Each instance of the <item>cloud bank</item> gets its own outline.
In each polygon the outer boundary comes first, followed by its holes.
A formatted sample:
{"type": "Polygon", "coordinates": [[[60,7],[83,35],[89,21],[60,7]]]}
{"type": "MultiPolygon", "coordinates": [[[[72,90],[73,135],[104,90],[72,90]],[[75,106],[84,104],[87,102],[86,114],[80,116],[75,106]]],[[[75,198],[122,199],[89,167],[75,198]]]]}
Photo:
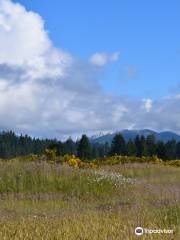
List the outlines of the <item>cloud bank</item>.
{"type": "Polygon", "coordinates": [[[69,53],[54,47],[44,27],[43,19],[36,13],[27,11],[22,5],[13,2],[9,0],[0,0],[0,117],[0,129],[4,130],[8,130],[12,129],[18,133],[27,133],[34,136],[63,138],[69,136],[77,136],[84,132],[92,134],[102,131],[113,131],[125,128],[151,128],[157,130],[163,130],[167,129],[180,132],[180,110],[179,112],[180,98],[177,96],[171,97],[158,101],[153,101],[150,99],[142,99],[137,100],[108,94],[101,89],[96,78],[96,72],[93,67],[99,66],[103,66],[110,62],[119,60],[119,53],[115,53],[111,55],[97,53],[91,57],[90,63],[81,62],[74,57],[69,53]]]}

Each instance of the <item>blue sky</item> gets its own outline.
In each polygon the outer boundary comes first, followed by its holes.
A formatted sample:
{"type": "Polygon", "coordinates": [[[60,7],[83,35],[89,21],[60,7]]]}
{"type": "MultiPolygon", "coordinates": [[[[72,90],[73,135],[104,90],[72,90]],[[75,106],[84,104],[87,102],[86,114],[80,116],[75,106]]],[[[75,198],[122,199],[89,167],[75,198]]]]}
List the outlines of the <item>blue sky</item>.
{"type": "Polygon", "coordinates": [[[114,93],[118,95],[123,95],[137,98],[142,97],[147,98],[158,99],[177,91],[180,77],[180,33],[179,29],[180,19],[180,3],[178,0],[168,1],[156,0],[146,1],[140,0],[136,1],[102,0],[97,1],[95,0],[88,1],[80,0],[75,1],[65,0],[48,0],[44,2],[35,0],[28,1],[26,0],[19,0],[18,2],[23,4],[27,9],[39,13],[43,18],[50,37],[56,47],[65,49],[79,58],[86,60],[95,52],[110,52],[119,51],[121,56],[118,62],[111,64],[103,69],[104,72],[100,79],[100,83],[105,91],[114,93]],[[134,74],[128,74],[128,69],[133,69],[134,74]]]}
{"type": "Polygon", "coordinates": [[[147,128],[158,131],[170,130],[180,134],[180,33],[179,29],[180,17],[180,1],[147,1],[93,0],[89,1],[79,0],[52,0],[41,1],[33,0],[0,0],[0,117],[0,130],[13,130],[17,133],[29,134],[33,136],[57,138],[76,137],[84,133],[91,135],[101,132],[112,132],[124,129],[142,129],[147,128]]]}

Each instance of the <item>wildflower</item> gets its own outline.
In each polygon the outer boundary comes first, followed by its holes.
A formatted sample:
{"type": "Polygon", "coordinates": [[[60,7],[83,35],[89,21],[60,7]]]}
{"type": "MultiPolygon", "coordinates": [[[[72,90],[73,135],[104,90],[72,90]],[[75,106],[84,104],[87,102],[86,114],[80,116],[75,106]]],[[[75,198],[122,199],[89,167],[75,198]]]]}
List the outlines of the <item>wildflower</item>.
{"type": "Polygon", "coordinates": [[[124,177],[123,175],[115,172],[111,172],[103,170],[99,171],[95,171],[95,173],[94,171],[95,177],[94,181],[98,183],[104,180],[109,180],[113,182],[115,186],[118,186],[125,183],[134,183],[135,180],[133,179],[124,177]]]}

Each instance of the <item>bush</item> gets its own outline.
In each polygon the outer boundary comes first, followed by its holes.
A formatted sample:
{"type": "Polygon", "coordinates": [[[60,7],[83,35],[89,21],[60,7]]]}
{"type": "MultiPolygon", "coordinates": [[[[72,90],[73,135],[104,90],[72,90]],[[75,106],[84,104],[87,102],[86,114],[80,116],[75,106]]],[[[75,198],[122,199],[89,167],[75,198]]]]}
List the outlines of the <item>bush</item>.
{"type": "Polygon", "coordinates": [[[51,161],[55,161],[56,157],[56,150],[54,149],[45,149],[45,156],[46,160],[51,161]]]}
{"type": "Polygon", "coordinates": [[[164,161],[156,156],[155,155],[150,157],[144,157],[146,156],[141,157],[131,156],[124,156],[117,155],[109,157],[108,157],[101,159],[93,161],[95,164],[100,165],[113,165],[117,164],[134,163],[145,163],[162,164],[174,166],[180,166],[180,160],[174,160],[164,161]]]}
{"type": "Polygon", "coordinates": [[[84,162],[77,157],[73,155],[64,155],[64,157],[62,157],[62,162],[64,162],[70,166],[72,167],[79,168],[96,168],[97,166],[96,164],[92,162],[93,163],[84,162]]]}
{"type": "Polygon", "coordinates": [[[166,161],[165,164],[165,165],[176,166],[180,167],[180,160],[168,160],[170,161],[166,161]]]}

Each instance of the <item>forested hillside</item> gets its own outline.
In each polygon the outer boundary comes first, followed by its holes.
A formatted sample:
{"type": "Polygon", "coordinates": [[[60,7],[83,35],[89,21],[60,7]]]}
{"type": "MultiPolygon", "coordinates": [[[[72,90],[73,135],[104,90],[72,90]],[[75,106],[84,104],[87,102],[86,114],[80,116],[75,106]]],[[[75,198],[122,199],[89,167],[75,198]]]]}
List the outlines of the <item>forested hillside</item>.
{"type": "Polygon", "coordinates": [[[45,139],[33,138],[26,135],[17,136],[14,132],[10,131],[11,132],[2,132],[0,135],[0,157],[5,159],[14,157],[19,156],[24,156],[30,154],[42,154],[47,148],[56,150],[56,154],[62,156],[66,154],[75,155],[82,159],[87,159],[102,158],[105,156],[122,155],[142,157],[143,156],[151,156],[155,155],[164,160],[169,159],[180,159],[180,142],[173,140],[165,142],[156,140],[153,135],[149,135],[146,137],[142,136],[138,136],[133,140],[126,141],[121,134],[115,135],[111,145],[107,143],[102,144],[98,143],[94,143],[90,141],[86,135],[83,135],[80,140],[74,141],[70,138],[63,142],[55,139],[45,139]]]}

